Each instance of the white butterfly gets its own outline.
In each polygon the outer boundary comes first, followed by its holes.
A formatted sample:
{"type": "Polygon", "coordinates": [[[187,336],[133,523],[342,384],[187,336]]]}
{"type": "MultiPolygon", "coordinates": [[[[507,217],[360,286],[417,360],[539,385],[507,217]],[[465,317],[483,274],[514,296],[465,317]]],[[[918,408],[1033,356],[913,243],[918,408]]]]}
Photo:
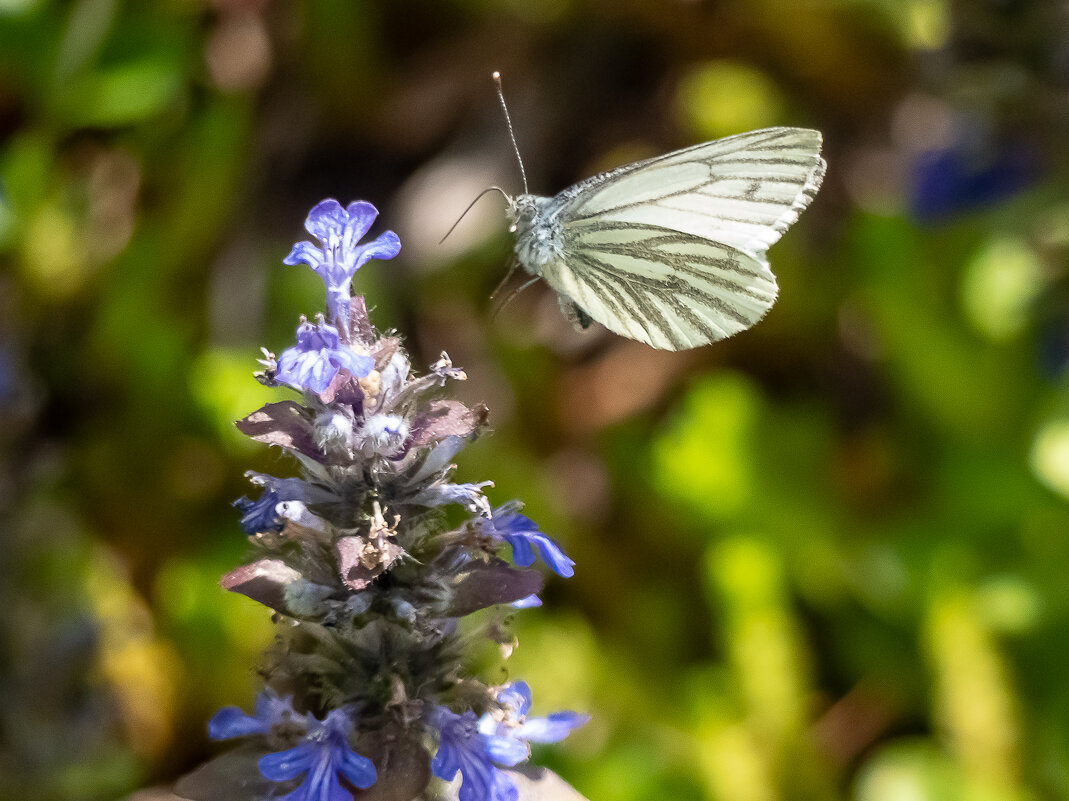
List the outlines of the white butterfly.
{"type": "Polygon", "coordinates": [[[820,156],[821,134],[814,130],[781,127],[759,130],[705,143],[596,175],[550,198],[527,194],[507,198],[518,261],[528,273],[545,279],[558,294],[563,312],[583,329],[595,320],[614,332],[660,349],[681,350],[715,342],[753,326],[773,306],[778,288],[765,254],[810,203],[821,184],[826,164],[820,156]]]}

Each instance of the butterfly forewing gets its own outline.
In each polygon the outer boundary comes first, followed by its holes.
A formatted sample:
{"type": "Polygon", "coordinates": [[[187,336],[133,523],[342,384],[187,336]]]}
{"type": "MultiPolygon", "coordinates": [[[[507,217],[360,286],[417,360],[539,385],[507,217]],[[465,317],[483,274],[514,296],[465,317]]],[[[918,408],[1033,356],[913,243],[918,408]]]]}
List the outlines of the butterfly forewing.
{"type": "Polygon", "coordinates": [[[776,280],[763,260],[724,244],[656,226],[607,221],[564,228],[565,260],[549,265],[542,274],[555,289],[573,300],[586,314],[617,333],[661,349],[680,350],[717,341],[752,326],[766,313],[776,298],[776,280]]]}
{"type": "Polygon", "coordinates": [[[823,178],[824,162],[819,156],[821,137],[818,131],[793,128],[772,128],[742,134],[696,146],[628,166],[591,179],[562,193],[563,206],[561,215],[565,225],[596,224],[609,221],[661,226],[718,242],[757,255],[764,251],[780,237],[812,200],[823,178]]]}

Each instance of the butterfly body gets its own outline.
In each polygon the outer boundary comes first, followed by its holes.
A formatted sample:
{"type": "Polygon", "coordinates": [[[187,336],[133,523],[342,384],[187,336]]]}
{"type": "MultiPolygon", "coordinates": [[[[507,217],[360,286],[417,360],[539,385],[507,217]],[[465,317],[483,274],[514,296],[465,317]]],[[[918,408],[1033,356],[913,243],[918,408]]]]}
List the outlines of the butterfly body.
{"type": "Polygon", "coordinates": [[[680,350],[717,341],[754,325],[774,303],[778,289],[764,253],[798,217],[818,190],[825,166],[820,156],[820,133],[806,129],[772,128],[717,140],[599,174],[548,198],[526,194],[509,199],[508,214],[516,237],[515,254],[526,271],[547,281],[558,292],[564,313],[584,328],[593,319],[615,332],[661,349],[680,350]]]}

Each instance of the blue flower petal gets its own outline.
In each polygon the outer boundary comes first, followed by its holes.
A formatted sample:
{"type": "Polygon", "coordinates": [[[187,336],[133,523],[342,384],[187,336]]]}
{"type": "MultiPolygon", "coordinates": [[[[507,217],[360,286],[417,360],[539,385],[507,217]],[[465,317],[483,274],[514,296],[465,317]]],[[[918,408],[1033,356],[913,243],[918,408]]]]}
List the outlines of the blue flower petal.
{"type": "Polygon", "coordinates": [[[345,211],[346,217],[339,232],[344,247],[348,249],[355,248],[371,227],[378,215],[378,211],[375,206],[366,201],[355,201],[350,203],[345,211]]]}
{"type": "Polygon", "coordinates": [[[458,752],[451,748],[440,745],[437,751],[431,762],[431,770],[432,774],[446,781],[451,781],[461,769],[461,764],[458,752]]]}
{"type": "Polygon", "coordinates": [[[515,784],[504,772],[495,769],[493,772],[490,797],[489,801],[518,801],[519,794],[518,789],[515,784]]]}
{"type": "Polygon", "coordinates": [[[525,741],[509,736],[485,736],[485,743],[486,753],[494,762],[509,766],[513,766],[526,760],[530,755],[530,749],[525,741]]]}
{"type": "Polygon", "coordinates": [[[554,713],[546,717],[528,718],[526,714],[531,704],[530,688],[523,681],[516,681],[501,688],[496,698],[501,708],[484,714],[478,721],[478,727],[487,753],[495,763],[511,766],[525,760],[529,755],[529,742],[547,743],[559,741],[568,735],[573,729],[586,723],[590,718],[585,715],[568,711],[554,713]]]}
{"type": "Polygon", "coordinates": [[[277,492],[270,489],[265,489],[257,500],[253,501],[244,496],[236,500],[233,505],[241,512],[240,526],[246,533],[252,535],[262,532],[276,532],[281,530],[283,524],[276,512],[276,508],[281,499],[277,492]]]}
{"type": "Polygon", "coordinates": [[[459,715],[443,707],[436,707],[432,714],[432,723],[439,732],[438,750],[431,762],[431,770],[434,775],[446,781],[452,781],[459,770],[462,777],[461,787],[458,794],[460,801],[486,801],[490,795],[495,770],[486,751],[484,739],[479,733],[475,713],[469,710],[459,715]]]}
{"type": "Polygon", "coordinates": [[[532,694],[528,684],[520,679],[503,687],[497,697],[498,702],[507,707],[510,711],[513,718],[521,718],[526,715],[532,703],[532,694]]]}
{"type": "Polygon", "coordinates": [[[279,782],[292,780],[309,770],[318,755],[320,748],[319,744],[306,741],[294,747],[280,752],[266,754],[257,762],[262,775],[269,780],[279,782]]]}
{"type": "Polygon", "coordinates": [[[304,389],[310,390],[318,394],[326,389],[337,370],[323,351],[302,352],[292,347],[283,352],[279,358],[276,376],[279,381],[304,389]]]}
{"type": "Polygon", "coordinates": [[[324,261],[324,255],[323,251],[312,243],[307,241],[302,241],[295,244],[289,254],[283,259],[283,263],[289,265],[296,265],[303,262],[317,272],[324,261]]]}
{"type": "Polygon", "coordinates": [[[374,240],[360,248],[354,271],[372,259],[392,259],[400,253],[401,245],[398,236],[392,231],[386,231],[374,240]]]}
{"type": "Polygon", "coordinates": [[[306,778],[296,790],[284,797],[281,801],[352,801],[352,794],[343,788],[337,778],[337,771],[333,762],[331,749],[320,746],[317,750],[310,770],[306,778]]]}
{"type": "Polygon", "coordinates": [[[251,501],[246,497],[239,498],[232,504],[242,512],[240,524],[247,534],[281,531],[285,524],[285,520],[279,509],[281,503],[300,502],[304,505],[335,502],[338,498],[328,491],[297,478],[278,478],[265,474],[250,472],[246,474],[254,484],[264,487],[257,501],[251,501]]]}
{"type": "Polygon", "coordinates": [[[256,717],[261,720],[273,725],[294,714],[292,706],[292,696],[280,697],[271,689],[266,689],[258,694],[255,703],[255,709],[256,717]]]}
{"type": "Polygon", "coordinates": [[[348,214],[337,200],[329,198],[316,204],[309,213],[305,222],[305,227],[309,234],[315,237],[324,243],[328,242],[332,234],[336,236],[340,235],[349,218],[348,214]]]}
{"type": "Polygon", "coordinates": [[[530,742],[547,743],[557,742],[567,737],[573,729],[581,726],[589,721],[589,715],[567,711],[560,711],[544,717],[528,718],[523,723],[516,731],[516,735],[530,742]]]}
{"type": "Polygon", "coordinates": [[[502,705],[503,719],[491,713],[484,714],[479,721],[479,730],[484,738],[487,751],[495,762],[511,766],[527,759],[530,754],[529,746],[525,740],[517,735],[519,728],[517,724],[522,722],[531,704],[531,693],[527,684],[521,681],[517,681],[503,687],[497,695],[497,702],[502,705]]]}
{"type": "Polygon", "coordinates": [[[551,538],[540,532],[536,524],[518,511],[521,506],[518,502],[512,501],[501,506],[494,510],[492,516],[492,531],[495,536],[508,542],[513,550],[513,562],[519,567],[529,567],[535,560],[534,548],[536,548],[547,566],[561,577],[569,577],[574,575],[574,563],[551,538]]]}
{"type": "Polygon", "coordinates": [[[553,572],[562,577],[570,577],[574,575],[574,561],[567,557],[554,540],[544,535],[539,535],[535,540],[542,559],[553,572]]]}
{"type": "Polygon", "coordinates": [[[257,695],[255,706],[255,716],[245,715],[243,711],[233,706],[224,707],[215,714],[208,724],[210,739],[226,739],[254,734],[267,734],[273,726],[282,722],[294,714],[289,696],[282,699],[269,688],[257,695]]]}
{"type": "Polygon", "coordinates": [[[554,572],[563,577],[571,577],[574,573],[574,561],[567,557],[559,546],[549,537],[536,531],[532,533],[527,532],[502,535],[504,539],[509,543],[513,550],[513,560],[519,567],[526,567],[532,564],[534,560],[534,556],[531,546],[536,546],[545,564],[554,572]]]}
{"type": "Polygon", "coordinates": [[[346,748],[340,755],[340,763],[336,768],[355,786],[364,789],[374,784],[377,778],[376,770],[372,761],[346,748]]]}
{"type": "Polygon", "coordinates": [[[374,359],[370,356],[357,353],[349,348],[341,348],[331,354],[332,361],[336,363],[339,368],[345,369],[353,375],[359,377],[363,377],[368,375],[374,367],[374,359]]]}
{"type": "Polygon", "coordinates": [[[218,710],[208,723],[208,731],[210,739],[217,740],[227,739],[254,734],[264,734],[269,730],[270,724],[247,715],[240,708],[233,706],[228,706],[218,710]]]}
{"type": "Polygon", "coordinates": [[[512,548],[512,559],[515,564],[520,567],[529,567],[535,560],[535,552],[527,538],[520,535],[510,535],[506,534],[503,538],[509,543],[512,548]]]}
{"type": "Polygon", "coordinates": [[[458,795],[460,801],[483,801],[493,797],[489,795],[496,770],[489,762],[473,762],[462,769],[462,783],[458,795]]]}

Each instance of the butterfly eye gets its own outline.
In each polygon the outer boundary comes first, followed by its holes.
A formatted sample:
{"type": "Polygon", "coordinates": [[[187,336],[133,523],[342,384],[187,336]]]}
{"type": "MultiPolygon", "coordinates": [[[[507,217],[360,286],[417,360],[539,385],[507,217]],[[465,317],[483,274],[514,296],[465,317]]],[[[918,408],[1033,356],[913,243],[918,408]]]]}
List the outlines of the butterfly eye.
{"type": "Polygon", "coordinates": [[[517,230],[517,224],[513,223],[509,228],[509,233],[515,233],[517,230]]]}

